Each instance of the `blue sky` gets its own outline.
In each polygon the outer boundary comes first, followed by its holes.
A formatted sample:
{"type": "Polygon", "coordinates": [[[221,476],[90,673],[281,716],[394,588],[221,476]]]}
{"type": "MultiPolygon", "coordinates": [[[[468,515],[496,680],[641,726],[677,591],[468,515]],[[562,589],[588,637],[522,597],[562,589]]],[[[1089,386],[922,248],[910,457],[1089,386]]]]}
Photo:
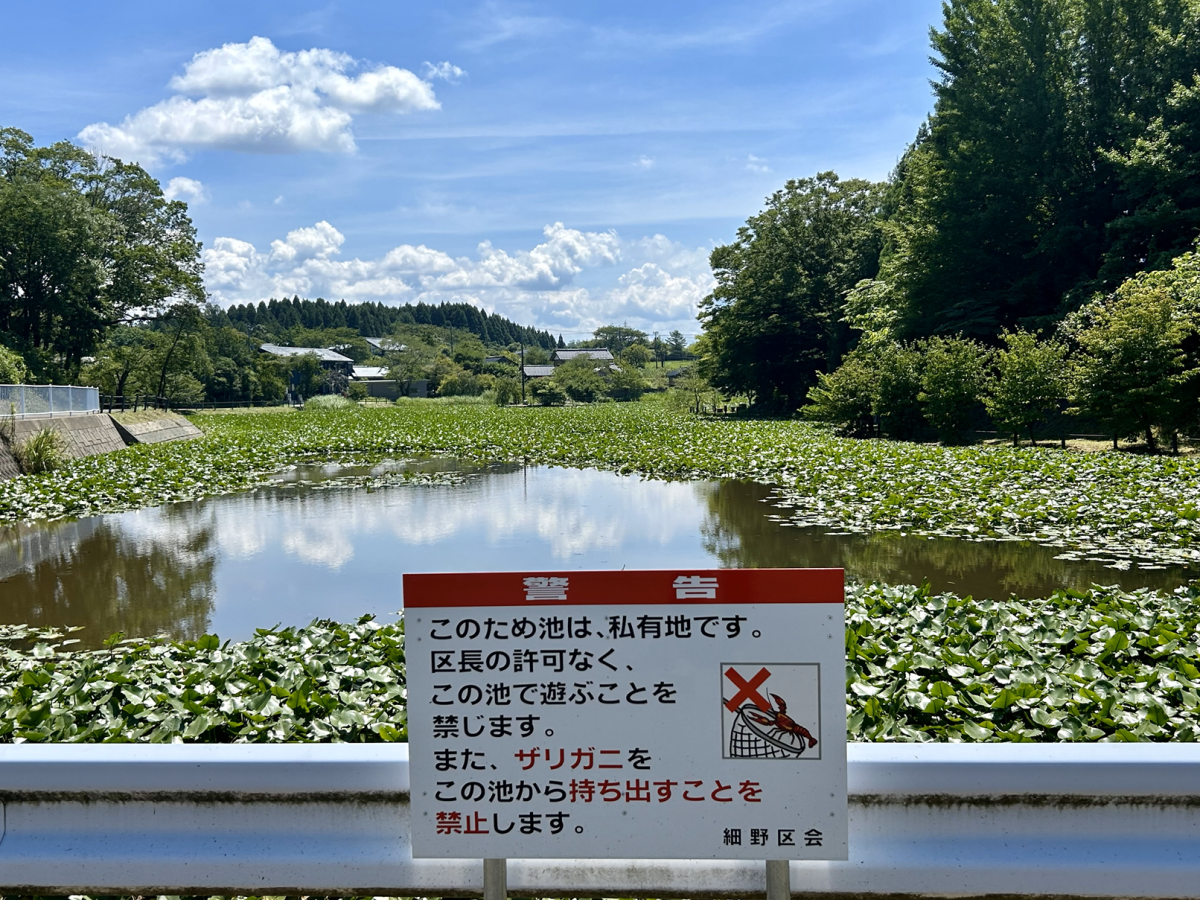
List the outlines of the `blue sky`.
{"type": "Polygon", "coordinates": [[[0,61],[0,125],[21,127],[42,144],[66,138],[145,165],[172,194],[188,201],[205,249],[206,280],[213,299],[224,304],[289,295],[390,302],[464,300],[572,338],[611,321],[650,330],[696,332],[695,304],[711,287],[706,257],[787,180],[833,169],[844,177],[885,178],[931,106],[928,28],[940,21],[940,0],[809,0],[805,2],[496,2],[281,4],[217,2],[13,4],[5,15],[6,51],[0,61]]]}

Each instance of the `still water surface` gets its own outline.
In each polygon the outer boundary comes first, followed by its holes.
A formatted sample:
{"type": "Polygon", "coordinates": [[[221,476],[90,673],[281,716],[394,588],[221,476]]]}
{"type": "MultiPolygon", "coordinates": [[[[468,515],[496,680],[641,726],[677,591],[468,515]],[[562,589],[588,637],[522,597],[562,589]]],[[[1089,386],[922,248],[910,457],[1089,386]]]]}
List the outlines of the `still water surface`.
{"type": "Polygon", "coordinates": [[[352,620],[368,612],[391,621],[403,604],[401,577],[404,572],[587,569],[594,568],[843,566],[851,578],[909,584],[927,577],[935,589],[979,596],[1041,596],[1055,589],[1100,583],[1169,588],[1188,580],[1184,570],[1120,572],[1098,563],[1055,560],[1058,550],[1035,545],[922,538],[895,534],[860,535],[828,534],[828,529],[787,527],[774,520],[767,486],[737,482],[657,482],[601,471],[503,465],[482,467],[441,460],[406,464],[412,467],[469,473],[463,484],[397,485],[377,490],[306,483],[371,470],[328,467],[292,471],[275,484],[247,493],[0,532],[0,622],[87,626],[76,636],[92,647],[114,632],[194,638],[206,632],[241,640],[260,627],[304,624],[316,617],[352,620]]]}

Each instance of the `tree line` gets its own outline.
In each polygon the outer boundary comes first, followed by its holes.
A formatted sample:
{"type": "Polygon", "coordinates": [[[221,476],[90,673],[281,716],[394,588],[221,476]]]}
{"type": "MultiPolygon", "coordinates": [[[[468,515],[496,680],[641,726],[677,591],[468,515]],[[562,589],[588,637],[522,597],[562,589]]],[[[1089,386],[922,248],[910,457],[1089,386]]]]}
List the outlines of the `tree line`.
{"type": "Polygon", "coordinates": [[[926,419],[935,394],[915,384],[938,377],[947,354],[979,360],[974,384],[963,385],[964,394],[986,399],[1019,345],[1032,340],[1039,353],[1062,354],[1056,402],[1084,413],[1119,436],[1167,434],[1196,429],[1196,311],[1193,250],[1200,228],[1200,6],[1193,0],[948,0],[940,28],[932,29],[934,107],[885,183],[841,178],[831,172],[789,182],[710,259],[718,285],[701,304],[706,374],[717,388],[749,396],[758,409],[790,413],[810,400],[817,415],[862,380],[861,410],[873,406],[872,427],[906,435],[926,419]],[[904,413],[890,407],[888,367],[908,371],[904,413]],[[1141,367],[1146,353],[1158,360],[1139,382],[1118,374],[1141,367]],[[1107,363],[1117,352],[1129,354],[1123,365],[1107,363]]]}

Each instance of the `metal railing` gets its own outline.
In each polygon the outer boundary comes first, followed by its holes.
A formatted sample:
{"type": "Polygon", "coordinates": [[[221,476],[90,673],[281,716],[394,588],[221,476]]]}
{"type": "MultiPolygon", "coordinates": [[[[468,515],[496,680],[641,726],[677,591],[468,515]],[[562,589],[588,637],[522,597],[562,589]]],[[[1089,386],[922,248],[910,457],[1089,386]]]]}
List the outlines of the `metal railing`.
{"type": "Polygon", "coordinates": [[[0,415],[12,414],[20,418],[88,414],[98,413],[100,409],[99,391],[97,387],[48,385],[0,385],[0,415]]]}
{"type": "MultiPolygon", "coordinates": [[[[480,895],[485,884],[482,860],[415,859],[411,856],[408,751],[406,745],[0,745],[0,894],[186,894],[455,896],[480,895]]],[[[849,747],[850,859],[839,862],[792,862],[788,868],[792,893],[837,896],[1200,897],[1200,744],[856,744],[849,747]]],[[[507,864],[507,890],[519,897],[762,897],[768,885],[765,863],[704,860],[513,860],[507,864]]]]}
{"type": "Polygon", "coordinates": [[[168,399],[160,396],[138,394],[136,395],[100,395],[99,400],[100,409],[108,413],[129,411],[135,412],[141,409],[158,409],[165,410],[170,408],[168,399]]]}

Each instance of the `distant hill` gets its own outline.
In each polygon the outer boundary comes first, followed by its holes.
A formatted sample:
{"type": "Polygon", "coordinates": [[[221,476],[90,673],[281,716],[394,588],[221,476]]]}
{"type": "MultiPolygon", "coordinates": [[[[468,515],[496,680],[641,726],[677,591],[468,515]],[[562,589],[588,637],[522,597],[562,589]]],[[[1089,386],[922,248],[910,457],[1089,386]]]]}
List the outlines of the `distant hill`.
{"type": "Polygon", "coordinates": [[[256,304],[234,305],[223,311],[233,326],[249,334],[274,335],[296,326],[308,329],[352,328],[365,337],[386,336],[398,324],[420,324],[464,329],[476,335],[485,343],[505,345],[519,341],[551,350],[561,344],[550,333],[519,325],[501,316],[488,313],[468,303],[445,303],[434,305],[422,303],[394,306],[369,302],[350,304],[343,300],[333,304],[321,298],[314,300],[296,298],[273,300],[256,304]]]}

